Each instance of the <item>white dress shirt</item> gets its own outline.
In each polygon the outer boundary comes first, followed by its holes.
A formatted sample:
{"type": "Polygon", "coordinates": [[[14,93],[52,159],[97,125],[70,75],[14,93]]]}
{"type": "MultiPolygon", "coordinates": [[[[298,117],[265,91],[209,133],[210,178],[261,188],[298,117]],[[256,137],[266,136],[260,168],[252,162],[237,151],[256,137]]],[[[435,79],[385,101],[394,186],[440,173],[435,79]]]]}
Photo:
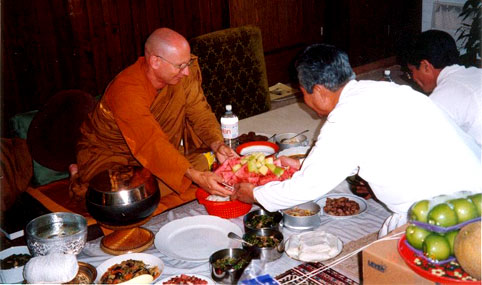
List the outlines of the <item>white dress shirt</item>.
{"type": "Polygon", "coordinates": [[[480,146],[482,145],[482,69],[472,67],[468,68],[458,65],[454,65],[443,68],[437,79],[437,85],[431,94],[429,98],[448,114],[460,127],[463,130],[473,137],[480,146]]]}
{"type": "Polygon", "coordinates": [[[270,212],[291,207],[308,201],[317,199],[331,190],[347,177],[354,174],[359,166],[360,170],[359,175],[368,182],[377,198],[401,218],[398,225],[406,221],[406,212],[414,202],[442,194],[448,194],[462,190],[482,192],[482,178],[481,151],[472,138],[464,132],[441,110],[426,96],[408,87],[389,82],[363,81],[352,80],[344,87],[337,105],[329,115],[312,150],[304,161],[301,170],[295,173],[291,179],[281,182],[273,182],[254,188],[254,196],[259,203],[270,212]]]}

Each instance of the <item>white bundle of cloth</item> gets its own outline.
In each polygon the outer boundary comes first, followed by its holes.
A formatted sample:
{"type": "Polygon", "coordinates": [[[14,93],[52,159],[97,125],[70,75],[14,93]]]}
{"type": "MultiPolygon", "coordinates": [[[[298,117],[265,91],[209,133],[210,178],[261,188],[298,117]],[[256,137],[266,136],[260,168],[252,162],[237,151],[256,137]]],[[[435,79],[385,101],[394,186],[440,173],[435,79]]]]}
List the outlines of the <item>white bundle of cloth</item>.
{"type": "Polygon", "coordinates": [[[78,272],[79,267],[76,256],[72,254],[56,253],[52,253],[45,256],[39,256],[31,258],[24,267],[24,277],[28,284],[58,284],[68,282],[75,278],[78,272]]]}

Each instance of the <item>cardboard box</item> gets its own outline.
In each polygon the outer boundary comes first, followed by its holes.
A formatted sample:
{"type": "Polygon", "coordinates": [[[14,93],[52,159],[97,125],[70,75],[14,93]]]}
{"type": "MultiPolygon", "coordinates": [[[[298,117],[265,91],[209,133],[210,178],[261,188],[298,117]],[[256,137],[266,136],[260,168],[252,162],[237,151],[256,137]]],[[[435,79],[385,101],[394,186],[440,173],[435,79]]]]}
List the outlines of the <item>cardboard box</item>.
{"type": "MultiPolygon", "coordinates": [[[[405,262],[399,254],[398,249],[398,240],[388,240],[373,244],[362,251],[362,257],[363,283],[366,284],[436,284],[435,283],[419,275],[407,266],[405,262]]],[[[393,231],[390,235],[400,232],[405,230],[408,225],[405,225],[393,231]]]]}

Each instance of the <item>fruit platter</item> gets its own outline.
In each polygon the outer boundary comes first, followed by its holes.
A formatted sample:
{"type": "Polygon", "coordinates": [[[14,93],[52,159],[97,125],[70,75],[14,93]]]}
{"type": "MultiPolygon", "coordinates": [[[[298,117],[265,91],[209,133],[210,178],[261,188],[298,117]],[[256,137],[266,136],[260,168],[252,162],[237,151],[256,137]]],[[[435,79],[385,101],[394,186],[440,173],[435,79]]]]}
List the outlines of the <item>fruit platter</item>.
{"type": "Polygon", "coordinates": [[[418,273],[431,280],[438,282],[451,282],[480,280],[480,233],[481,209],[482,203],[481,198],[482,194],[462,191],[450,196],[445,195],[438,196],[428,200],[421,200],[413,204],[409,211],[409,224],[402,239],[400,240],[398,248],[400,254],[407,264],[418,273]],[[444,280],[439,279],[443,277],[450,279],[444,280]]]}
{"type": "Polygon", "coordinates": [[[225,179],[223,180],[230,185],[243,182],[248,182],[258,186],[265,184],[272,181],[282,181],[290,178],[296,170],[288,166],[283,166],[279,160],[275,160],[272,156],[266,156],[262,153],[257,152],[237,158],[226,160],[215,172],[225,179]]]}

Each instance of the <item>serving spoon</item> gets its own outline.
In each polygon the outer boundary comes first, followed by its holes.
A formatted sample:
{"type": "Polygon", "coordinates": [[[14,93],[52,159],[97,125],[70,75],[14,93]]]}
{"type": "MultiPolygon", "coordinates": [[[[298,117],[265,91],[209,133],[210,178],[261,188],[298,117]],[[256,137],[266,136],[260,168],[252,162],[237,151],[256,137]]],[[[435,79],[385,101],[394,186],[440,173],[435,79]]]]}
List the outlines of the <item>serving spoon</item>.
{"type": "Polygon", "coordinates": [[[229,232],[228,235],[228,237],[232,239],[237,240],[248,245],[249,246],[254,246],[254,245],[246,241],[242,238],[233,232],[229,232]]]}
{"type": "Polygon", "coordinates": [[[285,143],[285,142],[294,138],[309,131],[310,130],[305,130],[291,137],[282,139],[280,142],[281,143],[285,143]]]}

